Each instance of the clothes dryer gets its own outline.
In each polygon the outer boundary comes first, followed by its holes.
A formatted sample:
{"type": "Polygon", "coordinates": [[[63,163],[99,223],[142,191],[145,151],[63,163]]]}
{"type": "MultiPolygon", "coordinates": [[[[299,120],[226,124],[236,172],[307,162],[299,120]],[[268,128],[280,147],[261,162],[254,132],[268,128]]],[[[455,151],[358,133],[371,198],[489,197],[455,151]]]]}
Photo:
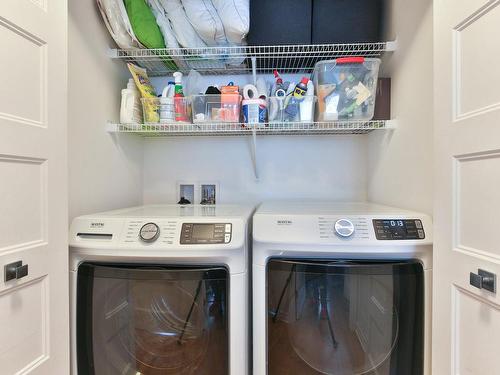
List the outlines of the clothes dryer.
{"type": "Polygon", "coordinates": [[[432,221],[427,215],[394,208],[364,203],[294,202],[263,203],[255,212],[253,223],[253,375],[305,374],[310,375],[390,375],[394,374],[417,375],[430,374],[432,237],[432,221]]]}

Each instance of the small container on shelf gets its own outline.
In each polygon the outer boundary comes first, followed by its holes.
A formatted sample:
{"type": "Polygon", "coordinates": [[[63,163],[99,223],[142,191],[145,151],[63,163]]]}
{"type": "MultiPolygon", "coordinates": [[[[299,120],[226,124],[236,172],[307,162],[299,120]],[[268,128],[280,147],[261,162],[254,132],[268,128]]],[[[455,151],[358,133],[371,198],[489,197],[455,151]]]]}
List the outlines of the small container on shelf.
{"type": "Polygon", "coordinates": [[[320,122],[326,121],[351,120],[369,121],[373,119],[380,59],[374,58],[352,57],[334,59],[333,60],[321,61],[316,64],[314,69],[313,78],[316,93],[318,100],[316,120],[320,122]]]}
{"type": "Polygon", "coordinates": [[[193,113],[193,123],[236,123],[240,122],[241,99],[241,95],[237,94],[224,94],[224,98],[218,94],[207,94],[203,95],[195,95],[191,96],[192,109],[193,113]]]}
{"type": "Polygon", "coordinates": [[[183,97],[175,98],[165,98],[141,98],[143,110],[143,116],[144,124],[166,124],[191,123],[191,103],[190,98],[183,97]]]}
{"type": "Polygon", "coordinates": [[[300,101],[294,101],[292,96],[289,95],[284,97],[273,96],[268,98],[268,119],[269,123],[278,123],[295,122],[312,123],[314,120],[314,115],[317,98],[316,96],[308,95],[304,96],[300,101]]]}

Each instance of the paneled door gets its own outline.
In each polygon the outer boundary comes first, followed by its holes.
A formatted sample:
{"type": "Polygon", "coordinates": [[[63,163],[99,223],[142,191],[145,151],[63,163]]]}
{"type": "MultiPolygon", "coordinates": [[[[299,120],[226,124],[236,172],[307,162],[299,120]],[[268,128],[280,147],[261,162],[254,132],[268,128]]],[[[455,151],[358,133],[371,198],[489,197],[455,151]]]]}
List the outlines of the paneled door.
{"type": "Polygon", "coordinates": [[[500,0],[434,0],[435,59],[434,84],[435,106],[435,218],[433,334],[433,375],[461,375],[500,374],[499,350],[500,346],[500,296],[495,275],[500,276],[500,17],[500,0]]]}
{"type": "Polygon", "coordinates": [[[66,131],[67,121],[66,106],[67,88],[67,0],[0,0],[0,371],[1,375],[24,374],[65,375],[69,373],[68,304],[67,193],[66,131]]]}

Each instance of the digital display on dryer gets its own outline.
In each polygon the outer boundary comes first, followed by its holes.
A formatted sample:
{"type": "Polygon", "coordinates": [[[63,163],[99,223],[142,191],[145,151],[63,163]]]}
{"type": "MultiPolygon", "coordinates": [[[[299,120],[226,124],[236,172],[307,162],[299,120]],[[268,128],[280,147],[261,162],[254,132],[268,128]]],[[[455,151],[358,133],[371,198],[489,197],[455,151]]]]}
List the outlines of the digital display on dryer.
{"type": "Polygon", "coordinates": [[[212,244],[221,244],[230,243],[232,236],[232,224],[228,223],[183,223],[182,225],[180,243],[182,245],[212,244]]]}
{"type": "Polygon", "coordinates": [[[215,230],[214,225],[210,224],[193,224],[192,233],[191,239],[205,239],[209,240],[214,238],[214,232],[215,230]]]}
{"type": "Polygon", "coordinates": [[[425,239],[425,232],[421,220],[417,219],[374,219],[373,222],[374,229],[377,240],[420,240],[425,239]]]}

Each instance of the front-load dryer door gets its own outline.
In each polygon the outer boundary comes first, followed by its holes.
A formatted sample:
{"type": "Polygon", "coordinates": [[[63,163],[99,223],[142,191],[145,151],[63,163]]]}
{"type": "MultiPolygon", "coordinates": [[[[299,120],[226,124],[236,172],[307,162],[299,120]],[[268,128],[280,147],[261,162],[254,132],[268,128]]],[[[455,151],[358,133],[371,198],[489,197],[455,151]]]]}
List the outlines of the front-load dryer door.
{"type": "Polygon", "coordinates": [[[315,375],[323,374],[338,375],[421,375],[423,371],[423,321],[424,317],[423,300],[423,269],[419,262],[390,263],[289,260],[273,259],[267,265],[267,323],[268,375],[283,375],[288,374],[315,375]]]}
{"type": "Polygon", "coordinates": [[[203,268],[97,264],[83,263],[78,270],[77,301],[77,362],[79,375],[181,375],[186,374],[219,375],[228,374],[228,294],[229,282],[227,270],[223,267],[203,268]]]}

